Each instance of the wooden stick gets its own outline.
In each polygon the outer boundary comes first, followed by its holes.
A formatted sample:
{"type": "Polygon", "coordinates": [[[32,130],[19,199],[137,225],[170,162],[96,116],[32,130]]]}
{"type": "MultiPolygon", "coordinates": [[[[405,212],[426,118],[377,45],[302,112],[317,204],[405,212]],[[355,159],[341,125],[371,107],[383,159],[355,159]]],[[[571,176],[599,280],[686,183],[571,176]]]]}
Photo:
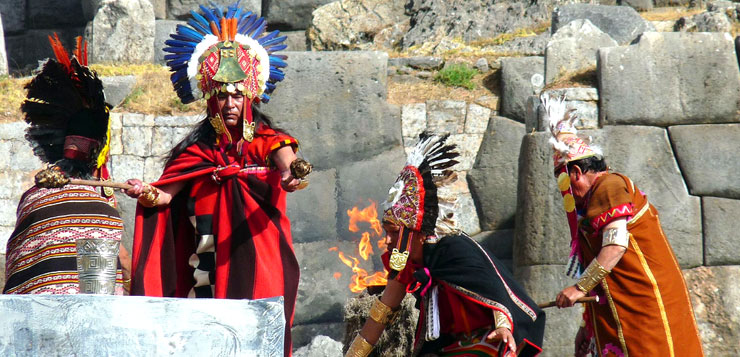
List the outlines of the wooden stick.
{"type": "MultiPolygon", "coordinates": [[[[599,302],[599,300],[598,296],[591,296],[587,297],[580,298],[575,302],[578,303],[586,303],[599,302]]],[[[537,305],[541,308],[547,308],[551,307],[556,306],[556,301],[552,301],[548,302],[539,304],[537,305]]]]}
{"type": "Polygon", "coordinates": [[[133,187],[133,186],[125,183],[121,183],[109,181],[81,180],[83,179],[70,179],[69,184],[82,185],[94,186],[101,187],[109,187],[123,189],[127,190],[133,187]]]}

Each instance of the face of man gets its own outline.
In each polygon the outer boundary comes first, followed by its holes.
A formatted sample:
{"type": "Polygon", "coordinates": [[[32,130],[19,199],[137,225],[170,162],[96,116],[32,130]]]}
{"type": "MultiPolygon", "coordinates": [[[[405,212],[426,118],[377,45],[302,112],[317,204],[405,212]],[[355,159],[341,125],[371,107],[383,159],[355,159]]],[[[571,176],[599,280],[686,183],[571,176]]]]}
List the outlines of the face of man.
{"type": "Polygon", "coordinates": [[[230,128],[238,125],[244,105],[245,100],[243,94],[236,92],[234,93],[220,93],[218,96],[218,103],[220,112],[226,126],[230,128]]]}
{"type": "Polygon", "coordinates": [[[388,250],[392,250],[396,245],[399,239],[399,235],[400,227],[396,225],[389,222],[383,222],[383,227],[386,233],[385,241],[388,248],[388,250]]]}
{"type": "Polygon", "coordinates": [[[595,180],[598,174],[591,171],[584,173],[581,170],[579,166],[573,166],[569,173],[569,174],[573,195],[577,205],[583,204],[584,198],[588,193],[595,180]]]}

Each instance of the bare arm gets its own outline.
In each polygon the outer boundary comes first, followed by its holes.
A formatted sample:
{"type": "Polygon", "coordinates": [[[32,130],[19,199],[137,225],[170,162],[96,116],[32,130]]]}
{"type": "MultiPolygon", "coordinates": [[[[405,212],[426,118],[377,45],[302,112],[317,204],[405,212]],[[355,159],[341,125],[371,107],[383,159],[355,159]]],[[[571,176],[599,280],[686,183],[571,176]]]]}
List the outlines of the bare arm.
{"type": "MultiPolygon", "coordinates": [[[[616,266],[626,252],[626,247],[627,243],[621,238],[618,243],[626,246],[611,244],[613,242],[603,242],[608,245],[602,247],[595,259],[605,270],[610,271],[616,266]]],[[[557,306],[561,308],[573,306],[578,299],[587,295],[575,285],[564,288],[556,298],[557,306]]],[[[626,217],[622,217],[614,220],[601,229],[604,231],[615,229],[624,229],[624,234],[628,234],[626,231],[626,217]]]]}
{"type": "MultiPolygon", "coordinates": [[[[159,195],[156,201],[156,206],[166,205],[170,203],[172,199],[184,186],[186,182],[182,181],[180,182],[176,182],[158,187],[159,195]]],[[[133,187],[124,191],[128,196],[142,200],[142,195],[145,191],[147,185],[140,180],[136,179],[130,179],[125,182],[133,186],[133,187]]]]}
{"type": "MultiPolygon", "coordinates": [[[[395,280],[389,280],[381,298],[380,299],[383,303],[394,309],[398,307],[406,294],[404,285],[395,280]]],[[[360,333],[369,343],[375,345],[385,329],[385,325],[380,324],[369,318],[363,326],[360,333]]]]}
{"type": "Polygon", "coordinates": [[[286,191],[291,192],[295,191],[300,183],[300,181],[291,176],[290,165],[297,158],[291,146],[285,146],[276,150],[271,153],[271,159],[281,173],[282,180],[281,185],[286,191]]]}

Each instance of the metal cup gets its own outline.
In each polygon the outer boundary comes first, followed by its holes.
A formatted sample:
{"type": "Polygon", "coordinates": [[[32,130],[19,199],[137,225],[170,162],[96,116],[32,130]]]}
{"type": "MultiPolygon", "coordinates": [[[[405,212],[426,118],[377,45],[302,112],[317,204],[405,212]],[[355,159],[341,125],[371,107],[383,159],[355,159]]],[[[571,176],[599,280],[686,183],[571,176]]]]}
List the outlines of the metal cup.
{"type": "Polygon", "coordinates": [[[81,294],[114,294],[117,269],[117,262],[120,242],[112,239],[101,239],[85,238],[76,240],[77,256],[77,264],[79,280],[79,289],[81,294]]]}

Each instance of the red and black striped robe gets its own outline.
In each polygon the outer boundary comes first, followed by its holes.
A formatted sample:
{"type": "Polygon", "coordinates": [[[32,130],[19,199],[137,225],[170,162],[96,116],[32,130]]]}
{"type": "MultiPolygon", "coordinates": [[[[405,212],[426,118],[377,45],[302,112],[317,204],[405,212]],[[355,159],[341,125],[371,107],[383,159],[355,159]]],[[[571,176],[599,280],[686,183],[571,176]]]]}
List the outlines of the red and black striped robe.
{"type": "Polygon", "coordinates": [[[228,151],[203,143],[193,144],[166,166],[160,180],[152,184],[158,186],[185,181],[186,185],[167,206],[153,208],[137,207],[133,252],[131,295],[178,297],[207,297],[241,299],[254,299],[279,296],[284,296],[286,326],[285,333],[285,355],[290,355],[291,347],[290,328],[292,324],[299,279],[299,269],[293,248],[289,221],[286,215],[286,192],[280,186],[281,175],[278,171],[267,167],[270,153],[284,146],[297,147],[296,139],[264,127],[258,130],[253,142],[245,144],[244,155],[240,157],[235,150],[228,151]],[[196,282],[206,281],[206,285],[197,286],[196,282]],[[210,243],[210,249],[203,249],[210,243]]]}

